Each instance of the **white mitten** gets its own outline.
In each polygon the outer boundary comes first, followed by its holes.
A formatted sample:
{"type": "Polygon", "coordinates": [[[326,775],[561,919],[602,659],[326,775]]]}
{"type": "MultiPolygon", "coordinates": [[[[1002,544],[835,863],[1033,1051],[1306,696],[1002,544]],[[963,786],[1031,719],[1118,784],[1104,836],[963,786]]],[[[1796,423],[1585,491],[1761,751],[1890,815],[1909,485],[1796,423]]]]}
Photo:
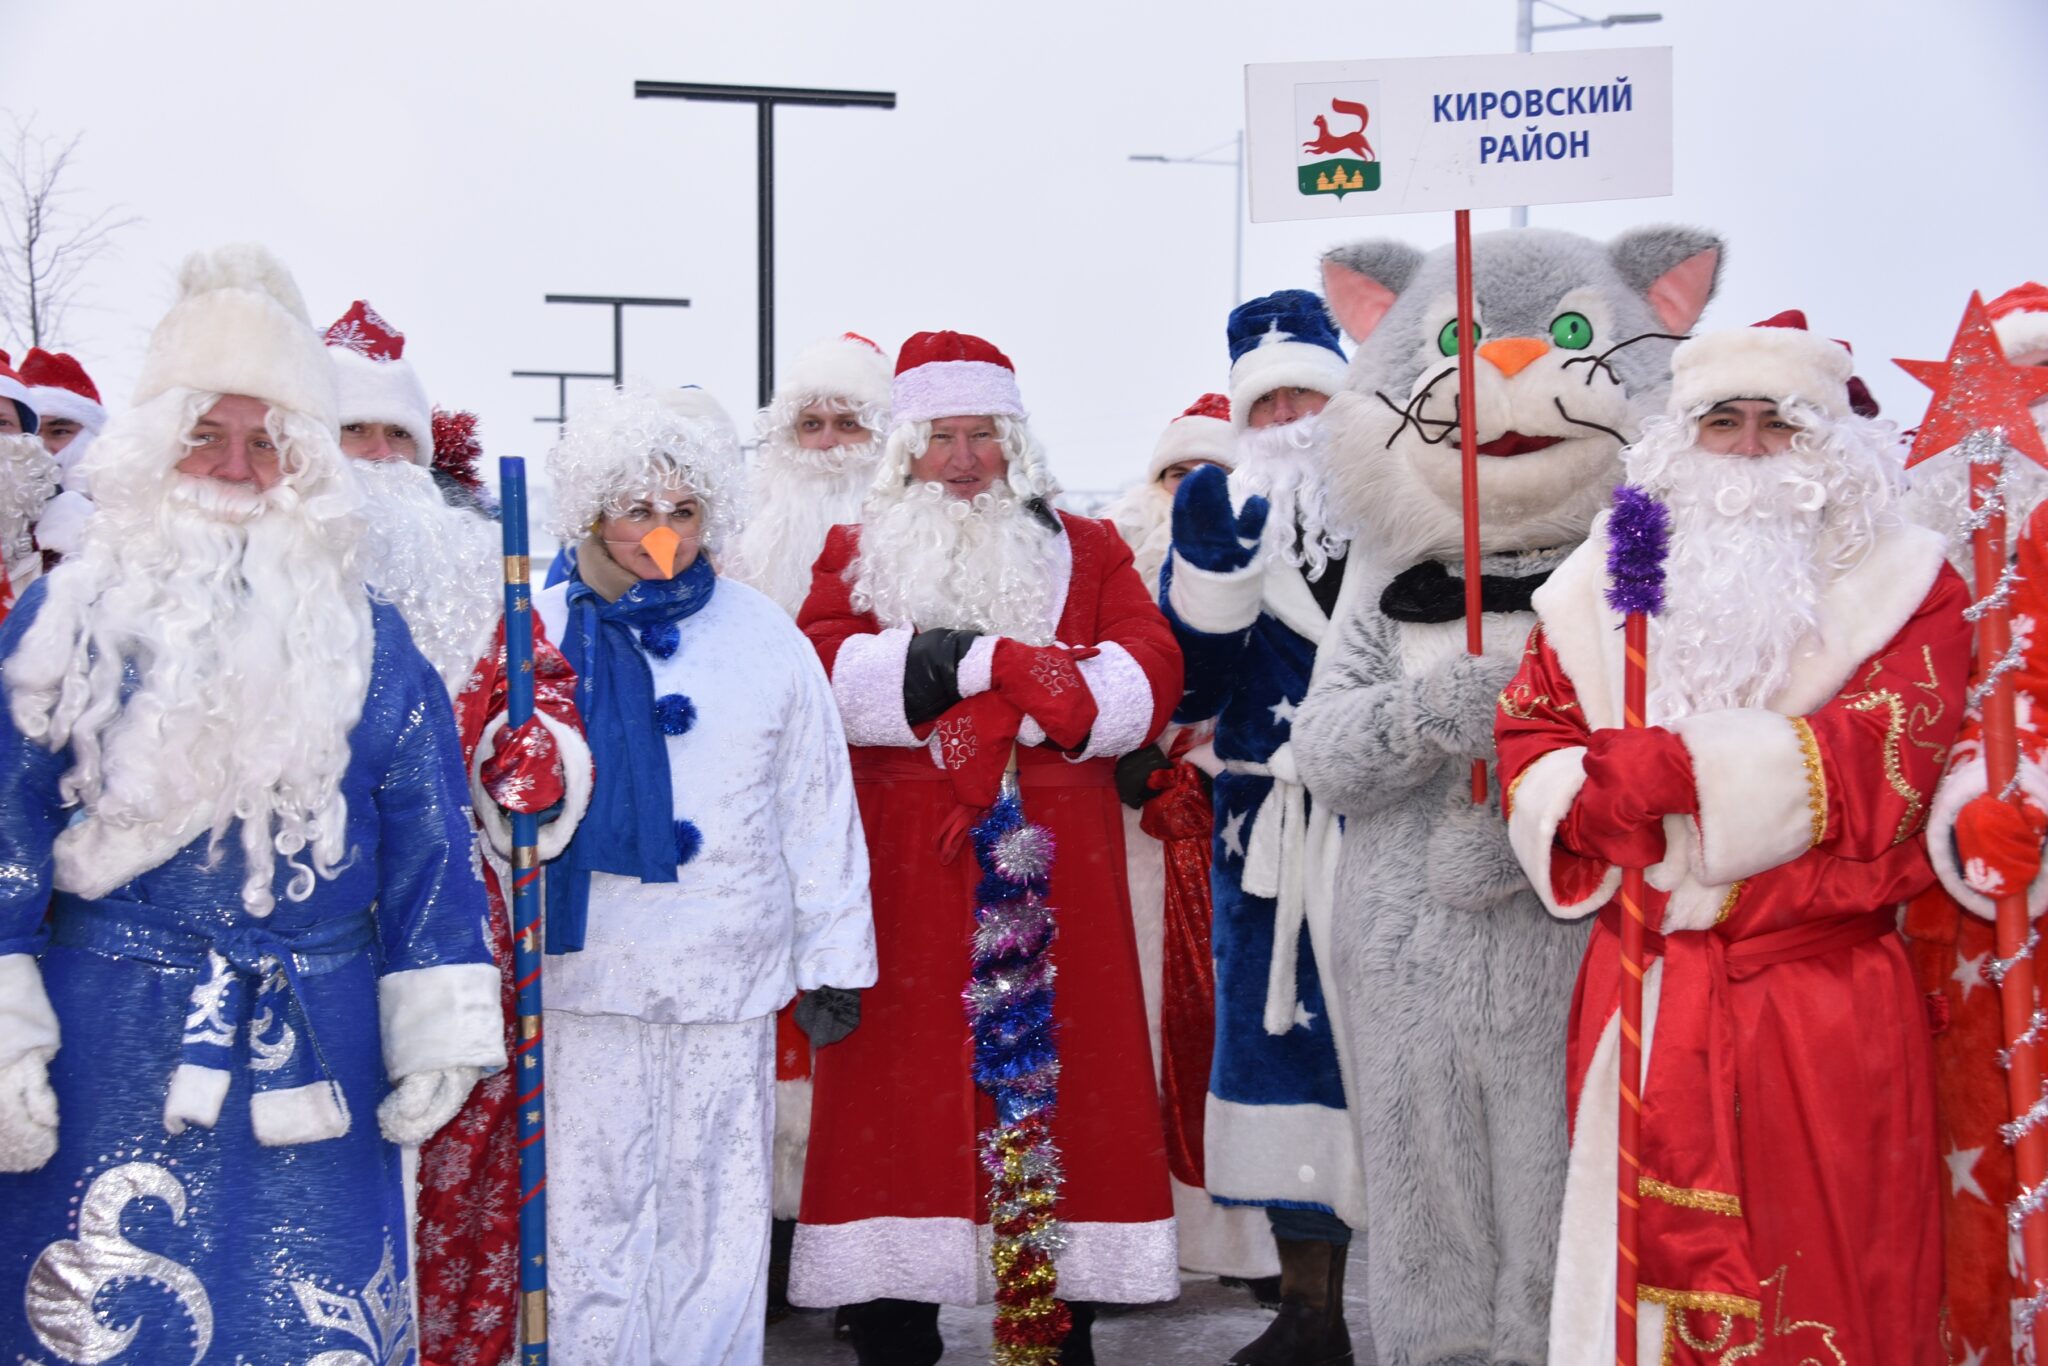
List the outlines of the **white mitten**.
{"type": "Polygon", "coordinates": [[[483,1073],[481,1068],[470,1066],[454,1066],[407,1075],[378,1107],[378,1120],[385,1138],[394,1144],[416,1146],[423,1143],[454,1117],[483,1073]]]}
{"type": "Polygon", "coordinates": [[[38,1053],[29,1053],[0,1069],[0,1172],[25,1172],[37,1170],[53,1157],[57,1148],[58,1101],[48,1081],[46,1059],[38,1053]]]}

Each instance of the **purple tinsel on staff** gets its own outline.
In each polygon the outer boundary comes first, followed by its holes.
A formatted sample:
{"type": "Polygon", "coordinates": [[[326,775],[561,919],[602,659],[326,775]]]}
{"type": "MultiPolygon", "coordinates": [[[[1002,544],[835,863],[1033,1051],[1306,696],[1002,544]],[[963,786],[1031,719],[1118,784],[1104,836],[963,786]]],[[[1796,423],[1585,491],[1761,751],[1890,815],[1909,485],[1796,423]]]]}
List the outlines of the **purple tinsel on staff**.
{"type": "Polygon", "coordinates": [[[1664,563],[1669,549],[1670,517],[1666,506],[1637,486],[1623,484],[1614,489],[1612,514],[1607,527],[1608,547],[1608,577],[1607,602],[1617,613],[1655,615],[1664,609],[1664,563]]]}

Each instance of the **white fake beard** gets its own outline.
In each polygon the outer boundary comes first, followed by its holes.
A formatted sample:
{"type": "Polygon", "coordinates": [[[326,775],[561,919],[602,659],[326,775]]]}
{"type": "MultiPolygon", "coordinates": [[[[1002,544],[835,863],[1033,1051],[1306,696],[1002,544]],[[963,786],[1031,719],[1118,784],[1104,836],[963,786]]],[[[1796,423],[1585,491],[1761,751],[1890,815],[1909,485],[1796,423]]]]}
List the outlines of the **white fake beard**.
{"type": "Polygon", "coordinates": [[[1148,591],[1156,593],[1160,570],[1171,544],[1171,513],[1173,498],[1162,482],[1151,480],[1131,488],[1096,513],[1098,517],[1111,521],[1133,553],[1135,566],[1148,591]]]}
{"type": "Polygon", "coordinates": [[[1898,476],[1881,444],[1839,431],[1777,455],[1757,457],[1713,455],[1689,445],[1690,421],[1680,426],[1660,419],[1624,457],[1630,479],[1661,500],[1671,513],[1670,553],[1665,565],[1665,611],[1651,621],[1649,720],[1660,725],[1698,712],[1765,706],[1787,683],[1798,660],[1820,642],[1820,597],[1840,575],[1861,562],[1880,531],[1898,522],[1892,507],[1898,476]]]}
{"type": "Polygon", "coordinates": [[[8,434],[0,437],[0,554],[11,560],[31,551],[30,531],[58,486],[58,465],[36,436],[8,434]]]}
{"type": "Polygon", "coordinates": [[[1052,642],[1056,604],[1051,597],[1062,535],[1047,528],[1001,479],[969,501],[955,498],[938,482],[909,485],[892,498],[869,500],[858,556],[848,571],[855,609],[873,612],[884,627],[949,628],[1001,635],[1035,645],[1052,642]]]}
{"type": "Polygon", "coordinates": [[[1309,581],[1319,580],[1328,562],[1345,554],[1352,537],[1331,502],[1320,416],[1314,414],[1283,426],[1242,430],[1237,437],[1238,463],[1228,478],[1234,503],[1241,505],[1250,495],[1264,496],[1269,505],[1264,541],[1266,557],[1306,571],[1309,581]]]}
{"type": "Polygon", "coordinates": [[[872,481],[881,452],[881,439],[821,451],[802,448],[784,430],[766,437],[757,448],[749,471],[746,519],[736,536],[730,561],[722,571],[768,596],[795,617],[811,589],[812,568],[832,526],[859,522],[862,500],[872,481]]]}
{"type": "Polygon", "coordinates": [[[427,470],[403,461],[356,462],[353,468],[366,493],[365,572],[374,592],[401,612],[416,646],[437,672],[452,697],[462,692],[492,642],[503,608],[501,531],[484,516],[448,505],[427,470]]]}
{"type": "MultiPolygon", "coordinates": [[[[1968,583],[1975,584],[1975,567],[1969,519],[1970,499],[1970,471],[1967,459],[1953,448],[1906,472],[1910,488],[1900,503],[1905,519],[1940,533],[1946,541],[1948,561],[1968,583]]],[[[2048,472],[2025,456],[2009,452],[2005,463],[2007,548],[2009,556],[2016,555],[2019,542],[2035,510],[2048,498],[2048,472]]],[[[2048,435],[2048,418],[2039,423],[2048,435]]],[[[2037,416],[2048,413],[2048,409],[2036,409],[2037,416]]]]}
{"type": "Polygon", "coordinates": [[[244,908],[269,915],[277,857],[291,869],[286,898],[300,901],[345,861],[347,810],[340,784],[350,758],[349,735],[361,713],[375,646],[368,605],[354,562],[356,494],[339,485],[341,458],[330,433],[287,413],[274,428],[301,473],[261,494],[175,473],[181,435],[214,398],[173,391],[116,419],[94,452],[95,487],[102,501],[77,550],[49,575],[46,602],[4,669],[12,719],[24,735],[52,750],[70,746],[72,764],[59,783],[62,799],[84,811],[57,839],[59,873],[70,863],[93,877],[92,850],[144,848],[151,860],[128,877],[161,863],[203,832],[217,857],[229,826],[240,820],[244,908]],[[124,667],[136,676],[124,701],[124,667]]]}

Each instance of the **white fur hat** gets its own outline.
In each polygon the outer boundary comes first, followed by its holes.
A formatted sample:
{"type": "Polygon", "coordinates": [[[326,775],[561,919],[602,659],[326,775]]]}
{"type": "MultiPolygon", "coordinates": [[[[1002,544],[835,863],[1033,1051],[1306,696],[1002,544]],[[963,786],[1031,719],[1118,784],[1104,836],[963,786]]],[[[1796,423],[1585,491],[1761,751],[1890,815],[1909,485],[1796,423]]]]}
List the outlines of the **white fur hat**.
{"type": "Polygon", "coordinates": [[[727,411],[710,392],[696,384],[651,391],[658,402],[674,413],[688,419],[711,423],[736,444],[738,440],[737,428],[727,411]]]}
{"type": "Polygon", "coordinates": [[[889,359],[871,340],[850,331],[840,336],[815,343],[798,354],[776,386],[774,400],[797,404],[821,398],[844,398],[864,407],[873,406],[886,415],[890,405],[892,373],[889,359]]]}
{"type": "Polygon", "coordinates": [[[1234,468],[1236,461],[1236,432],[1230,421],[1231,407],[1226,396],[1207,392],[1169,424],[1159,438],[1147,467],[1146,482],[1157,481],[1169,466],[1183,461],[1201,460],[1215,463],[1227,469],[1234,468]]]}
{"type": "Polygon", "coordinates": [[[1803,400],[1834,420],[1850,415],[1849,382],[1853,373],[1853,360],[1845,345],[1799,327],[1760,323],[1749,327],[1704,333],[1679,344],[1673,355],[1668,411],[1682,417],[1731,399],[1803,400]]]}
{"type": "Polygon", "coordinates": [[[1301,388],[1332,396],[1342,388],[1348,365],[1323,300],[1311,291],[1290,288],[1240,304],[1228,316],[1226,331],[1231,363],[1229,381],[1233,428],[1240,431],[1247,427],[1253,406],[1265,395],[1281,388],[1301,388]]]}
{"type": "Polygon", "coordinates": [[[152,333],[134,398],[138,406],[174,388],[250,397],[296,412],[325,427],[338,429],[335,382],[327,351],[314,329],[295,281],[282,263],[260,246],[240,243],[190,255],[180,269],[179,297],[152,333]]]}
{"type": "Polygon", "coordinates": [[[2029,282],[2006,292],[1991,302],[1988,307],[1995,332],[2008,360],[2020,364],[2023,357],[2038,357],[2048,353],[2048,289],[2035,282],[2029,282]]]}
{"type": "Polygon", "coordinates": [[[432,406],[413,366],[403,358],[405,338],[363,300],[356,300],[345,314],[327,329],[324,339],[333,366],[337,388],[338,426],[361,422],[384,423],[408,428],[416,440],[415,464],[430,468],[433,461],[432,406]]]}

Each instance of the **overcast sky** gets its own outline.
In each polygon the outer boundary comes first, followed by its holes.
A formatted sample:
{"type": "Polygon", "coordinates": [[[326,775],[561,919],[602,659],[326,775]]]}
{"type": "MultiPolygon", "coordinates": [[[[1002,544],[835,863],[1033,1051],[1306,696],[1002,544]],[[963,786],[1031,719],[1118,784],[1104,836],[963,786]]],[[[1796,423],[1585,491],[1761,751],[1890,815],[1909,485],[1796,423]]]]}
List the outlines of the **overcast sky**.
{"type": "MultiPolygon", "coordinates": [[[[777,115],[780,355],[851,327],[893,350],[913,330],[952,328],[984,334],[1009,353],[1058,476],[1073,489],[1114,488],[1137,476],[1161,426],[1203,390],[1225,387],[1232,234],[1229,170],[1129,163],[1129,152],[1191,153],[1230,140],[1241,123],[1244,63],[1494,52],[1512,48],[1514,0],[1227,4],[1040,0],[1031,4],[580,1],[577,5],[359,0],[336,7],[243,0],[0,2],[0,108],[55,134],[85,133],[73,184],[86,204],[119,204],[142,219],[97,270],[64,338],[120,405],[184,252],[231,239],[263,241],[291,266],[322,325],[361,295],[399,327],[435,401],[479,411],[488,453],[540,455],[552,438],[553,384],[509,377],[513,368],[609,369],[609,311],[544,305],[548,291],[688,296],[694,307],[627,317],[628,377],[703,385],[743,416],[754,395],[754,116],[750,107],[633,100],[635,78],[896,90],[896,110],[786,110],[777,115]]],[[[1800,305],[1826,333],[1850,339],[1889,416],[1917,419],[1921,391],[1884,358],[1943,355],[1966,295],[2048,275],[2048,7],[2035,0],[1627,0],[1626,9],[1663,5],[1662,25],[1539,37],[1538,47],[1667,44],[1675,49],[1676,193],[1669,199],[1536,209],[1532,222],[1604,236],[1636,223],[1678,219],[1719,229],[1730,243],[1722,291],[1705,324],[1738,325],[1800,305]]],[[[1335,242],[1393,234],[1429,248],[1449,241],[1449,214],[1245,227],[1246,291],[1314,285],[1317,255],[1335,242]]],[[[1474,215],[1479,230],[1506,224],[1505,210],[1474,215]]]]}

